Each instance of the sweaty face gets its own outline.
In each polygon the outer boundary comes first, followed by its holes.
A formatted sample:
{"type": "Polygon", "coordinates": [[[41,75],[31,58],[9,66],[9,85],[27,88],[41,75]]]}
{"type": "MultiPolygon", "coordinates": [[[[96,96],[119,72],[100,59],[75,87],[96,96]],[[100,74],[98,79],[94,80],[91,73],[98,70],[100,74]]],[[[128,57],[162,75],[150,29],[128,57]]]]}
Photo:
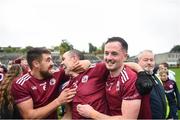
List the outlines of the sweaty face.
{"type": "Polygon", "coordinates": [[[43,54],[42,57],[42,61],[40,63],[40,71],[39,71],[41,76],[45,79],[53,77],[52,76],[52,72],[51,72],[53,65],[52,56],[49,54],[43,54]]]}
{"type": "Polygon", "coordinates": [[[65,74],[68,75],[70,74],[71,70],[72,67],[75,61],[73,56],[70,56],[68,52],[64,53],[62,57],[62,61],[61,64],[64,70],[65,70],[65,74]]]}
{"type": "Polygon", "coordinates": [[[154,55],[152,53],[148,52],[144,52],[144,54],[143,52],[139,60],[138,64],[146,71],[150,74],[153,74],[153,70],[155,65],[154,55]]]}
{"type": "Polygon", "coordinates": [[[112,72],[118,72],[121,68],[125,59],[126,59],[127,54],[122,48],[121,44],[118,42],[109,42],[111,43],[107,43],[105,46],[104,53],[104,58],[107,69],[111,71],[112,72]]]}

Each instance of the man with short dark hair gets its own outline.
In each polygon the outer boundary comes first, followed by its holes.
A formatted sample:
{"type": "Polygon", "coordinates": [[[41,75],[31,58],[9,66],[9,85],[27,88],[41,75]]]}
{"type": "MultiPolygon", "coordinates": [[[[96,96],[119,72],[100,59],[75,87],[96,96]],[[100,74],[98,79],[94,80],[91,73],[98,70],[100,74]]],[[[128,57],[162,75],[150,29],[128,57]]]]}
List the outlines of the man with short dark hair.
{"type": "Polygon", "coordinates": [[[97,119],[136,119],[140,116],[140,119],[147,118],[151,118],[149,111],[147,106],[146,112],[149,112],[143,116],[144,115],[139,114],[139,110],[142,109],[145,111],[145,108],[141,107],[141,97],[142,97],[139,93],[136,88],[136,84],[137,74],[131,69],[127,65],[123,64],[127,57],[128,44],[125,40],[119,37],[113,37],[108,39],[109,40],[105,43],[104,56],[104,60],[106,67],[109,71],[110,73],[107,79],[105,88],[106,90],[106,97],[108,104],[109,108],[109,112],[108,114],[104,114],[98,111],[89,105],[85,105],[79,104],[77,107],[77,111],[78,111],[80,115],[90,118],[97,119]]]}
{"type": "Polygon", "coordinates": [[[75,94],[75,89],[69,89],[69,88],[64,90],[59,94],[58,88],[61,83],[63,79],[65,79],[64,75],[64,70],[60,70],[54,73],[51,72],[53,65],[53,63],[51,53],[48,49],[44,48],[33,48],[27,52],[27,61],[31,70],[31,71],[19,77],[15,80],[13,81],[11,90],[14,98],[14,100],[21,114],[24,119],[40,119],[44,118],[49,119],[53,119],[57,118],[57,114],[56,110],[58,106],[68,102],[72,101],[73,98],[75,94]]]}

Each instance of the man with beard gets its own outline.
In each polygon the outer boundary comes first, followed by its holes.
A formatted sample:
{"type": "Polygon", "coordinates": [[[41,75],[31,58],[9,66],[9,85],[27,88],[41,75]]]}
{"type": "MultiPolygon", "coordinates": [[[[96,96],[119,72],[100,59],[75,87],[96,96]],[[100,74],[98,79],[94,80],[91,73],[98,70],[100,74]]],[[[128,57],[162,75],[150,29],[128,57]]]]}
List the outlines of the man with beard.
{"type": "Polygon", "coordinates": [[[153,70],[155,66],[155,57],[152,51],[150,50],[145,50],[141,52],[140,52],[137,58],[138,58],[138,64],[145,70],[148,75],[148,78],[152,81],[153,85],[152,92],[151,90],[150,97],[150,102],[152,117],[152,119],[165,119],[166,117],[167,107],[166,103],[166,99],[164,89],[161,82],[160,81],[157,77],[153,72],[153,70]]]}
{"type": "Polygon", "coordinates": [[[65,75],[63,70],[62,69],[58,71],[53,73],[51,72],[53,65],[52,57],[50,51],[45,48],[33,48],[27,52],[27,61],[31,70],[31,71],[21,76],[15,80],[13,81],[11,91],[14,98],[14,102],[16,103],[19,110],[21,114],[22,118],[29,119],[39,119],[46,118],[50,119],[57,118],[57,113],[56,111],[57,107],[65,103],[72,101],[72,99],[76,93],[75,89],[64,89],[59,96],[58,88],[61,83],[62,85],[62,80],[65,79],[64,75],[65,75]]]}

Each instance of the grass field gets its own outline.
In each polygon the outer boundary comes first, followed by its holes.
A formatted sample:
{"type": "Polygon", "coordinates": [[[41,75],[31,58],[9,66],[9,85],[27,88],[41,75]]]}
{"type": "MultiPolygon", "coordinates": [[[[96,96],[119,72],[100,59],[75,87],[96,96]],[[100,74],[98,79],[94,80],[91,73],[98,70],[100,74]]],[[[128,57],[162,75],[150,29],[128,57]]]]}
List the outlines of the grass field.
{"type": "MultiPolygon", "coordinates": [[[[176,83],[178,87],[178,88],[180,92],[180,68],[174,68],[170,70],[174,71],[176,74],[176,83]]],[[[178,117],[180,120],[180,109],[178,112],[178,117]]]]}

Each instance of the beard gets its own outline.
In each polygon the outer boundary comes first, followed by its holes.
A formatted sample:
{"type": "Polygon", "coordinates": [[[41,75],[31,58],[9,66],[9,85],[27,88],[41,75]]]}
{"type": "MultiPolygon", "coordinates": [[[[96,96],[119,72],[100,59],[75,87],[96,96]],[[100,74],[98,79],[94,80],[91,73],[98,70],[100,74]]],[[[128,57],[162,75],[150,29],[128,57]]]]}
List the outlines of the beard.
{"type": "Polygon", "coordinates": [[[45,79],[48,79],[53,77],[51,72],[50,74],[48,71],[40,71],[41,76],[45,79]]]}
{"type": "Polygon", "coordinates": [[[152,75],[153,73],[153,69],[155,68],[150,67],[152,68],[148,67],[145,67],[144,70],[145,70],[147,74],[152,75]]]}

